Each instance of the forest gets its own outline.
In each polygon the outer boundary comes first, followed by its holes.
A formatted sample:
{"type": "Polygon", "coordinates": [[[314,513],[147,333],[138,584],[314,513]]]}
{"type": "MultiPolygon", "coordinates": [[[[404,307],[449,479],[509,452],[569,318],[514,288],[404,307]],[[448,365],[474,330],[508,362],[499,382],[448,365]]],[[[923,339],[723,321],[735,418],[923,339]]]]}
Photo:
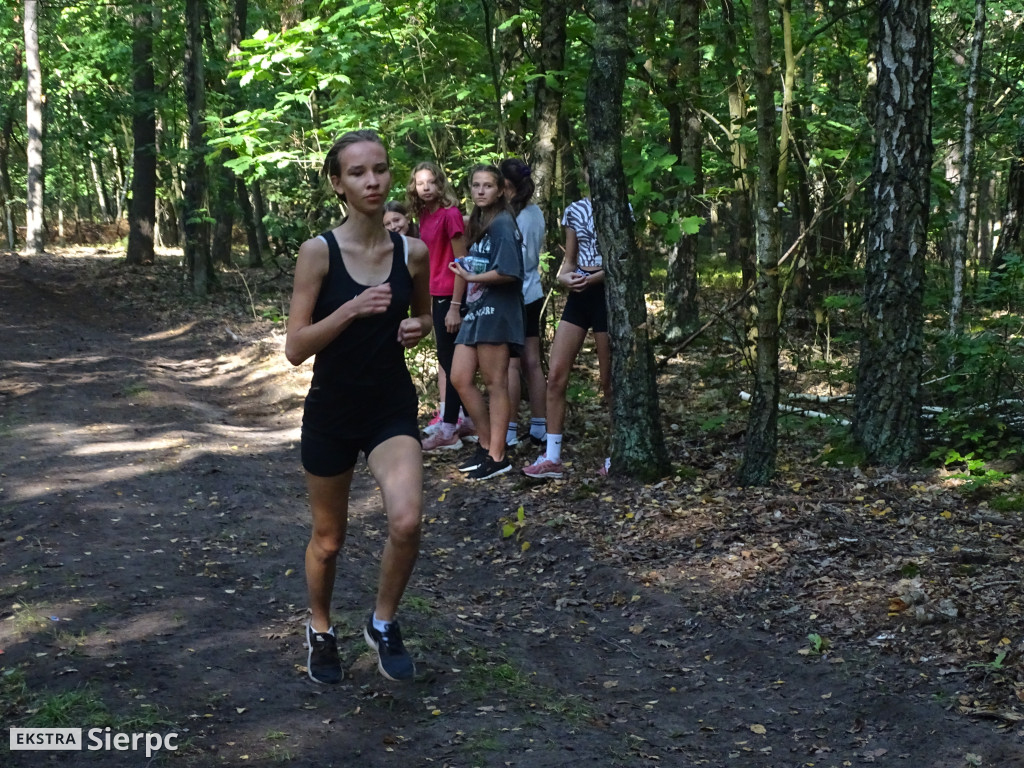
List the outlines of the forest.
{"type": "Polygon", "coordinates": [[[814,393],[819,400],[857,395],[850,437],[869,462],[896,465],[925,457],[977,473],[1017,455],[1021,417],[1018,295],[1024,198],[1021,12],[1010,3],[711,3],[668,0],[617,2],[262,2],[123,4],[31,2],[5,8],[0,183],[8,247],[32,252],[114,223],[129,264],[152,264],[155,248],[182,248],[182,278],[194,293],[215,300],[219,273],[225,266],[286,270],[300,242],[339,215],[318,174],[324,147],[346,129],[374,127],[390,142],[397,198],[411,166],[424,158],[440,163],[458,184],[472,163],[521,155],[531,163],[549,225],[548,278],[560,260],[559,212],[581,194],[579,169],[589,151],[599,177],[593,191],[607,247],[631,255],[611,277],[617,387],[612,451],[624,472],[667,468],[654,379],[658,358],[671,358],[709,329],[727,334],[753,391],[741,480],[761,484],[773,477],[779,399],[795,395],[786,372],[808,366],[831,370],[847,347],[847,386],[814,393]],[[627,196],[634,213],[627,227],[613,213],[627,196]],[[715,285],[736,288],[726,301],[715,285]]]}
{"type": "MultiPolygon", "coordinates": [[[[488,766],[636,765],[839,766],[866,763],[1024,768],[1024,607],[1021,602],[1024,401],[1024,14],[1018,2],[770,0],[150,0],[25,0],[0,6],[0,539],[0,720],[35,727],[91,726],[179,735],[180,750],[154,764],[488,766]],[[298,246],[345,215],[320,171],[328,146],[346,130],[374,128],[389,146],[394,200],[402,200],[412,167],[426,159],[444,168],[469,213],[469,169],[513,156],[529,162],[545,223],[543,344],[551,343],[565,297],[554,279],[566,245],[560,217],[568,204],[589,194],[607,270],[613,388],[603,402],[590,341],[571,375],[566,478],[539,484],[514,471],[487,488],[463,481],[449,456],[425,456],[423,549],[401,611],[419,674],[406,689],[380,680],[359,635],[365,616],[352,595],[372,592],[383,527],[373,480],[356,471],[335,616],[346,679],[328,695],[305,679],[302,559],[310,529],[295,438],[310,370],[288,366],[281,351],[298,246]]],[[[432,339],[406,354],[425,416],[437,397],[432,339]]],[[[8,751],[11,766],[37,765],[36,753],[8,751]]]]}

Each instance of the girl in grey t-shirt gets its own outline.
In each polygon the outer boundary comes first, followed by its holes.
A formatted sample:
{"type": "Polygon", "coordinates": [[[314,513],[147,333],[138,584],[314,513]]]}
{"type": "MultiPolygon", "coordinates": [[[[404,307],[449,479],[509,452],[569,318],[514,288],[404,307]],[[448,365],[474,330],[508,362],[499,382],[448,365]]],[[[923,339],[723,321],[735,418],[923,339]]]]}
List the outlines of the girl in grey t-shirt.
{"type": "Polygon", "coordinates": [[[477,427],[479,445],[476,455],[458,468],[472,479],[485,479],[509,472],[511,466],[505,454],[505,438],[511,410],[508,388],[508,364],[511,354],[519,354],[524,342],[523,269],[521,238],[504,196],[504,178],[494,165],[477,165],[471,172],[471,193],[475,206],[468,223],[467,238],[469,250],[465,259],[454,262],[448,267],[468,284],[463,305],[465,315],[457,338],[451,376],[466,411],[477,427]],[[473,382],[478,369],[487,389],[487,403],[473,382]]]}

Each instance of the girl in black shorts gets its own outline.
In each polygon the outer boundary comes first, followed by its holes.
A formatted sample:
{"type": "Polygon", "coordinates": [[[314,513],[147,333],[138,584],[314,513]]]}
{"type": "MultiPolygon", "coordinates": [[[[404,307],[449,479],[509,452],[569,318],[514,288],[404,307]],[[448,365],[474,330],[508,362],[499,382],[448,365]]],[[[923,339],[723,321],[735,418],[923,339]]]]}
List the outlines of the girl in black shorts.
{"type": "Polygon", "coordinates": [[[509,472],[511,466],[505,451],[510,409],[508,386],[509,356],[520,354],[524,341],[523,274],[522,241],[504,195],[504,180],[499,170],[491,165],[478,165],[471,172],[471,192],[475,207],[469,219],[468,234],[469,251],[466,257],[451,264],[449,269],[468,286],[464,297],[466,312],[457,339],[450,376],[466,411],[475,423],[479,437],[478,449],[474,457],[459,467],[470,479],[481,480],[509,472]],[[488,399],[487,403],[473,381],[478,370],[486,387],[488,399]]]}
{"type": "Polygon", "coordinates": [[[286,357],[295,366],[315,355],[312,380],[303,415],[301,451],[312,512],[312,533],[304,558],[311,618],[306,628],[308,675],[319,683],[338,683],[342,675],[330,613],[337,558],[346,536],[350,485],[359,452],[366,454],[369,468],[380,487],[388,526],[375,605],[364,629],[364,639],[377,652],[379,671],[391,680],[408,680],[414,676],[414,663],[404,647],[395,614],[418,554],[422,500],[422,462],[417,421],[417,396],[404,359],[404,350],[417,344],[431,329],[428,255],[424,242],[387,231],[383,224],[383,207],[392,182],[387,152],[379,136],[370,130],[346,133],[329,150],[323,169],[338,197],[347,205],[348,215],[338,227],[302,244],[297,258],[286,340],[286,357]]]}
{"type": "Polygon", "coordinates": [[[598,249],[591,199],[585,198],[568,206],[562,220],[566,237],[565,256],[557,278],[570,292],[550,350],[547,393],[547,428],[546,449],[533,464],[522,469],[527,476],[539,479],[563,477],[564,469],[561,459],[562,433],[564,427],[569,374],[589,330],[593,329],[599,364],[601,385],[606,401],[611,395],[611,355],[608,332],[603,261],[598,249]]]}

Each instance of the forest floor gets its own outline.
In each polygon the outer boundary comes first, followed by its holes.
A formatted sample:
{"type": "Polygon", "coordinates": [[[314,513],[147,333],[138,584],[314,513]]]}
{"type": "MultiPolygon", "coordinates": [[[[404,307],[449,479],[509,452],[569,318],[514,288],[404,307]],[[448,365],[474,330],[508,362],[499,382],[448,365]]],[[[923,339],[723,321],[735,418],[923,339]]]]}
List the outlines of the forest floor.
{"type": "MultiPolygon", "coordinates": [[[[360,636],[371,603],[385,528],[378,495],[364,466],[354,482],[349,539],[340,562],[333,608],[347,677],[338,687],[317,686],[305,676],[303,555],[309,528],[297,433],[310,367],[291,368],[282,357],[283,333],[267,295],[287,296],[287,275],[229,273],[210,303],[190,301],[171,256],[150,268],[128,268],[118,251],[90,248],[31,258],[0,252],[0,721],[8,727],[57,726],[105,729],[80,752],[2,750],[3,766],[155,765],[450,766],[803,766],[1024,767],[1024,617],[1020,510],[963,492],[963,481],[934,469],[894,472],[849,466],[824,446],[829,434],[820,421],[786,418],[777,479],[769,488],[738,488],[732,480],[742,448],[742,408],[734,380],[716,383],[707,346],[673,358],[660,383],[675,471],[650,485],[597,475],[609,425],[583,364],[569,425],[571,471],[565,480],[535,485],[516,472],[488,484],[467,484],[454,468],[458,455],[426,460],[423,552],[401,610],[402,626],[419,671],[413,684],[385,682],[360,636]],[[117,733],[179,734],[160,751],[90,749],[117,733]]],[[[1000,499],[1022,493],[1014,476],[1002,482],[1000,499]]],[[[519,467],[535,457],[523,448],[514,457],[519,467]]]]}

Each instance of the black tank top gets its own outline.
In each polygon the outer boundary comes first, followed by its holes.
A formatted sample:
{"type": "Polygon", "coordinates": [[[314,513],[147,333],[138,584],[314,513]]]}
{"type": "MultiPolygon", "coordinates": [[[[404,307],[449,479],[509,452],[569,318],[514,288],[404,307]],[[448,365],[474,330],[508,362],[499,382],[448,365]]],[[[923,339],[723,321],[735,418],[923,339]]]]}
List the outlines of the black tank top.
{"type": "MultiPolygon", "coordinates": [[[[391,285],[392,299],[387,311],[381,314],[356,319],[329,344],[315,355],[309,398],[324,404],[330,402],[341,407],[360,409],[384,399],[401,400],[411,396],[415,401],[415,391],[405,363],[404,349],[397,339],[399,323],[408,317],[413,288],[412,279],[405,262],[405,247],[402,235],[390,233],[393,244],[392,266],[386,282],[391,285]]],[[[358,283],[347,273],[338,242],[331,230],[322,235],[329,248],[329,268],[322,284],[312,317],[313,323],[321,320],[369,287],[358,283]]]]}

